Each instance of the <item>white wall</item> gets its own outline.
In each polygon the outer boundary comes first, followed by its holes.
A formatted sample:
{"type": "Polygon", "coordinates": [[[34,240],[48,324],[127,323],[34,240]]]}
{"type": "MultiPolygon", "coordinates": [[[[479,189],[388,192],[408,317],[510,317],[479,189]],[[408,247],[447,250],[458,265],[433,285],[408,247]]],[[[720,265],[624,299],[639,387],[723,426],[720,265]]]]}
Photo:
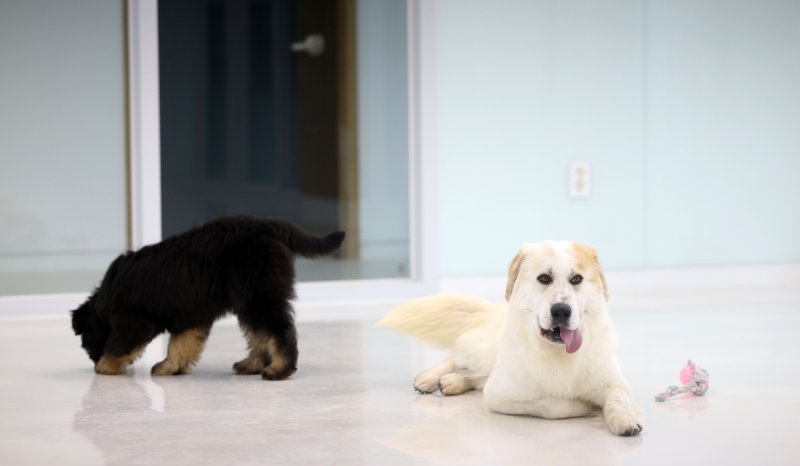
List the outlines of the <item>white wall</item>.
{"type": "MultiPolygon", "coordinates": [[[[15,293],[6,285],[20,273],[62,269],[104,268],[110,258],[126,246],[127,237],[125,167],[124,55],[122,2],[95,0],[56,2],[44,0],[0,3],[0,208],[0,294],[15,293]]],[[[37,291],[59,291],[59,281],[38,284],[33,280],[25,280],[25,291],[36,291],[38,286],[51,287],[37,291]]],[[[81,289],[89,289],[96,278],[81,284],[81,289]]]]}
{"type": "Polygon", "coordinates": [[[596,245],[607,268],[679,265],[685,266],[798,261],[800,252],[800,184],[791,180],[800,170],[800,28],[800,4],[788,1],[687,1],[657,2],[596,0],[528,1],[438,0],[438,62],[441,261],[444,276],[500,275],[520,243],[545,239],[574,239],[596,245]],[[592,194],[588,199],[574,200],[567,197],[567,166],[573,159],[592,163],[592,194]]]}
{"type": "Polygon", "coordinates": [[[668,2],[648,2],[646,20],[646,120],[647,124],[646,173],[646,265],[740,264],[800,260],[800,84],[800,2],[789,0],[738,1],[706,0],[672,0],[668,2]]]}

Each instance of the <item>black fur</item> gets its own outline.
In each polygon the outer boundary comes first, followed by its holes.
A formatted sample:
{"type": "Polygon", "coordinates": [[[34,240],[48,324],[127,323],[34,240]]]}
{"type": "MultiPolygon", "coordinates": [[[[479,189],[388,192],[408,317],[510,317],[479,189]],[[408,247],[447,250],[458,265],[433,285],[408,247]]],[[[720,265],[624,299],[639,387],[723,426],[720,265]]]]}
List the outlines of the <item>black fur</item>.
{"type": "Polygon", "coordinates": [[[165,330],[175,335],[190,329],[209,329],[214,321],[229,311],[236,314],[244,330],[271,339],[277,349],[287,360],[287,373],[267,378],[284,378],[294,372],[297,359],[297,341],[290,300],[294,298],[294,254],[310,257],[333,253],[341,244],[346,233],[340,231],[321,237],[307,235],[290,223],[242,216],[221,218],[136,251],[123,253],[111,263],[100,285],[82,305],[72,312],[73,331],[82,338],[82,346],[96,364],[102,356],[122,357],[143,346],[165,330]]]}

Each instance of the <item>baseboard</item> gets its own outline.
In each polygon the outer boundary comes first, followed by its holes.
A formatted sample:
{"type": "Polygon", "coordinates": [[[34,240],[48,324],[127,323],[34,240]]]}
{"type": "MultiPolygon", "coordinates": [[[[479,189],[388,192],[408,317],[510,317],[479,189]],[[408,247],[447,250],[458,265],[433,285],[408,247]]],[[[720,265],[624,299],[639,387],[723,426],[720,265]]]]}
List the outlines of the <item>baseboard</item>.
{"type": "MultiPolygon", "coordinates": [[[[649,295],[662,302],[671,300],[670,295],[722,291],[740,300],[744,290],[761,289],[759,293],[748,293],[754,299],[762,299],[766,291],[800,295],[800,263],[783,264],[711,267],[633,269],[607,271],[606,275],[612,298],[612,304],[648,307],[648,303],[638,298],[642,295],[649,295]]],[[[441,279],[438,288],[429,286],[405,287],[374,281],[363,283],[356,281],[339,284],[299,284],[299,294],[303,298],[295,303],[297,322],[357,320],[378,320],[399,303],[418,296],[436,293],[465,293],[481,296],[496,302],[504,301],[506,276],[489,276],[484,277],[461,277],[441,279]]],[[[0,297],[0,318],[65,317],[86,298],[85,292],[53,295],[0,297]]],[[[697,303],[704,302],[700,296],[697,303]]]]}
{"type": "MultiPolygon", "coordinates": [[[[293,302],[297,321],[360,320],[370,320],[377,316],[372,310],[390,309],[396,304],[416,297],[436,293],[437,283],[431,279],[427,282],[407,279],[373,279],[369,280],[350,280],[319,282],[299,282],[296,288],[298,299],[293,302]]],[[[69,316],[69,311],[78,307],[87,297],[89,293],[70,293],[64,294],[8,296],[0,296],[0,318],[7,319],[69,316]]]]}
{"type": "MultiPolygon", "coordinates": [[[[294,303],[296,322],[303,322],[365,320],[377,320],[398,304],[417,296],[393,296],[389,294],[387,298],[373,299],[355,299],[347,300],[337,295],[331,301],[315,300],[299,300],[294,303]]],[[[60,294],[28,296],[14,296],[0,297],[0,319],[63,318],[69,318],[71,310],[76,309],[88,296],[84,293],[60,294]]]]}
{"type": "Polygon", "coordinates": [[[0,318],[33,318],[56,317],[65,317],[69,316],[69,311],[76,309],[87,297],[87,293],[68,293],[64,294],[37,295],[33,296],[26,295],[22,296],[6,296],[0,297],[0,318]]]}

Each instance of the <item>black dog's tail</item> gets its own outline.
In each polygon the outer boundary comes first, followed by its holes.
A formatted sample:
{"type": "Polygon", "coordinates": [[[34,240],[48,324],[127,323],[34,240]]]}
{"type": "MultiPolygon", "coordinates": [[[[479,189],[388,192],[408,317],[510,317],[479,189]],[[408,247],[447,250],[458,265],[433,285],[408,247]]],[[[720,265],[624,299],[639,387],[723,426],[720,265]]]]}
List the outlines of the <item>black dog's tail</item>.
{"type": "Polygon", "coordinates": [[[323,237],[310,235],[307,234],[295,226],[287,222],[275,222],[270,224],[272,236],[279,239],[292,251],[305,257],[311,258],[332,253],[340,247],[345,237],[345,231],[337,231],[329,234],[323,237]]]}

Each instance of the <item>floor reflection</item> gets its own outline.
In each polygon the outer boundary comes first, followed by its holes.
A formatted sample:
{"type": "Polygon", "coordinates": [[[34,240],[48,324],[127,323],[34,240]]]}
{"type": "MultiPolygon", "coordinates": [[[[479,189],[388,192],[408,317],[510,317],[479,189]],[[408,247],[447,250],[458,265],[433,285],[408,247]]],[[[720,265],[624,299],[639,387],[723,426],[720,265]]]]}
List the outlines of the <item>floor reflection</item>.
{"type": "Polygon", "coordinates": [[[383,441],[385,445],[411,456],[434,462],[449,462],[469,464],[504,464],[551,465],[555,464],[614,465],[623,464],[624,457],[642,444],[643,437],[620,438],[610,433],[601,417],[561,420],[547,420],[522,416],[511,416],[488,413],[483,408],[479,392],[475,393],[450,398],[419,394],[414,405],[414,412],[419,414],[414,420],[401,428],[393,435],[383,441]]]}
{"type": "Polygon", "coordinates": [[[680,414],[691,420],[698,416],[706,414],[711,408],[710,399],[706,396],[697,396],[690,394],[683,394],[682,396],[668,399],[664,402],[658,403],[658,406],[671,413],[675,413],[680,414]]]}
{"type": "MultiPolygon", "coordinates": [[[[198,367],[192,375],[171,377],[151,377],[138,367],[127,376],[95,376],[74,417],[73,427],[102,452],[106,465],[147,464],[230,464],[249,463],[288,464],[300,462],[306,464],[363,464],[362,449],[357,447],[363,435],[358,393],[364,392],[359,367],[360,344],[339,348],[327,358],[320,354],[319,340],[306,346],[306,365],[290,380],[273,382],[261,380],[259,376],[236,376],[229,372],[221,355],[213,356],[208,364],[198,367]],[[330,378],[326,360],[332,363],[342,360],[338,379],[343,385],[320,384],[320,378],[330,378]],[[307,448],[312,441],[316,448],[307,448]]],[[[358,342],[358,326],[341,326],[326,331],[328,340],[358,342]]]]}

